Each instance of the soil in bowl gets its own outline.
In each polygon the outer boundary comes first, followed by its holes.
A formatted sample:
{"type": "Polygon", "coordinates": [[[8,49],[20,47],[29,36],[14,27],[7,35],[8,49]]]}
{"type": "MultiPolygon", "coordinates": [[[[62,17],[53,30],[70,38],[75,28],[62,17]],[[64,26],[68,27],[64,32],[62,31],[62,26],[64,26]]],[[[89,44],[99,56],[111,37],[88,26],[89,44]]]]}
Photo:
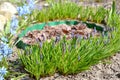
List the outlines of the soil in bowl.
{"type": "Polygon", "coordinates": [[[44,30],[35,30],[27,33],[22,39],[23,43],[30,45],[31,45],[35,44],[38,40],[41,41],[50,41],[52,39],[61,38],[64,36],[67,38],[65,39],[72,39],[73,36],[77,38],[80,37],[87,39],[88,38],[91,36],[93,37],[94,36],[100,36],[101,31],[96,30],[96,27],[92,28],[88,28],[88,26],[84,23],[80,23],[76,25],[75,25],[59,24],[61,25],[51,26],[46,26],[42,29],[44,30]]]}

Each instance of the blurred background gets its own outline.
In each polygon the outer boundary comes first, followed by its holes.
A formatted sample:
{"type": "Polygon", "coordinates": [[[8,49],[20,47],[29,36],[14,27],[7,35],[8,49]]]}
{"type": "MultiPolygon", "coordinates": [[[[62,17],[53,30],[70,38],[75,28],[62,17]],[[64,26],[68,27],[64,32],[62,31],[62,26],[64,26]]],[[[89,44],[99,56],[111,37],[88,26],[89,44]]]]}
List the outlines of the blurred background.
{"type": "MultiPolygon", "coordinates": [[[[48,4],[46,3],[53,1],[54,2],[63,1],[61,2],[66,1],[71,1],[77,3],[78,5],[87,6],[91,6],[95,7],[98,6],[102,6],[106,8],[110,8],[113,0],[35,0],[36,3],[37,1],[37,4],[42,5],[42,6],[48,4]]],[[[18,3],[23,2],[27,0],[0,0],[0,4],[3,2],[7,1],[8,2],[12,2],[14,4],[20,4],[18,3]]],[[[113,1],[116,1],[117,14],[118,12],[120,15],[120,0],[115,0],[113,1]]]]}

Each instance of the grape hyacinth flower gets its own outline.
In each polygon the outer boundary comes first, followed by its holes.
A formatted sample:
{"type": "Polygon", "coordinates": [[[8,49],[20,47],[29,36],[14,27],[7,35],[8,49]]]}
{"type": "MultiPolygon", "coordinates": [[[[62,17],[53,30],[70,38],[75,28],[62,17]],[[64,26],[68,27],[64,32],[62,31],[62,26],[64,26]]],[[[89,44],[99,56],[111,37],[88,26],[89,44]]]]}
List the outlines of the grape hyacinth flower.
{"type": "Polygon", "coordinates": [[[75,36],[78,40],[78,38],[80,35],[81,34],[76,34],[75,36]]]}
{"type": "Polygon", "coordinates": [[[24,6],[17,7],[18,15],[21,16],[29,14],[31,14],[31,11],[35,9],[36,8],[35,3],[35,1],[33,0],[26,0],[27,4],[23,5],[24,6]]]}
{"type": "Polygon", "coordinates": [[[42,48],[43,44],[43,42],[38,38],[37,37],[36,41],[39,45],[40,48],[42,48]]]}
{"type": "Polygon", "coordinates": [[[97,30],[95,26],[91,34],[92,36],[93,38],[97,32],[97,30]]]}
{"type": "Polygon", "coordinates": [[[26,15],[31,13],[31,12],[28,5],[25,4],[24,6],[17,7],[18,15],[21,16],[26,15]]]}
{"type": "Polygon", "coordinates": [[[21,7],[17,7],[18,15],[21,16],[24,14],[23,8],[21,7]]]}
{"type": "Polygon", "coordinates": [[[60,40],[60,35],[58,35],[57,37],[56,35],[55,43],[59,42],[60,40]]]}
{"type": "Polygon", "coordinates": [[[83,36],[82,35],[78,35],[77,43],[78,42],[79,43],[83,38],[83,36]]]}
{"type": "Polygon", "coordinates": [[[0,75],[0,80],[4,80],[4,77],[0,75]]]}
{"type": "Polygon", "coordinates": [[[84,39],[87,40],[88,38],[87,34],[85,37],[84,35],[84,39]]]}
{"type": "Polygon", "coordinates": [[[28,5],[31,10],[35,9],[35,3],[34,2],[36,1],[32,0],[26,0],[28,5]]]}
{"type": "Polygon", "coordinates": [[[42,48],[43,44],[41,40],[39,43],[40,48],[42,48]]]}
{"type": "Polygon", "coordinates": [[[94,33],[97,33],[97,30],[95,26],[94,29],[94,33]]]}
{"type": "Polygon", "coordinates": [[[91,34],[88,33],[87,36],[89,39],[91,36],[91,34]]]}
{"type": "Polygon", "coordinates": [[[44,41],[46,40],[44,34],[43,34],[40,36],[44,39],[41,40],[44,41]]]}
{"type": "Polygon", "coordinates": [[[10,49],[8,45],[4,43],[0,43],[0,55],[4,57],[7,57],[12,54],[12,50],[11,47],[10,49]]]}
{"type": "Polygon", "coordinates": [[[1,67],[3,68],[0,68],[0,75],[2,76],[6,75],[7,71],[5,67],[1,67]]]}
{"type": "Polygon", "coordinates": [[[24,13],[22,14],[30,14],[31,12],[29,8],[29,6],[25,5],[24,4],[23,9],[24,13]]]}
{"type": "Polygon", "coordinates": [[[3,66],[4,67],[0,68],[0,80],[4,80],[4,75],[6,75],[7,71],[5,67],[3,66]]]}
{"type": "Polygon", "coordinates": [[[43,54],[41,52],[40,57],[40,59],[43,59],[43,54]]]}
{"type": "Polygon", "coordinates": [[[14,34],[12,35],[16,34],[16,30],[18,26],[19,21],[18,20],[16,17],[13,17],[11,21],[11,26],[10,30],[11,34],[14,34]]]}
{"type": "Polygon", "coordinates": [[[66,43],[62,43],[62,48],[64,54],[66,51],[66,43]]]}
{"type": "Polygon", "coordinates": [[[73,32],[71,34],[72,39],[73,38],[75,37],[75,36],[73,32]]]}

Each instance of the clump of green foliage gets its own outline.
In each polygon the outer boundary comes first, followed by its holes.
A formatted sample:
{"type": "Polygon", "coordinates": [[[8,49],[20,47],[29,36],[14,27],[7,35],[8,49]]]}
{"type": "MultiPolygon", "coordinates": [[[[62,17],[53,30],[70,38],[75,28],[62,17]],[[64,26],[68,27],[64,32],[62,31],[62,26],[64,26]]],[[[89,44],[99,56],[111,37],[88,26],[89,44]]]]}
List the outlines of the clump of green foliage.
{"type": "Polygon", "coordinates": [[[20,59],[21,59],[24,66],[25,66],[25,70],[29,72],[30,74],[35,76],[37,80],[41,77],[40,76],[52,75],[56,72],[58,72],[65,75],[70,74],[74,74],[82,71],[85,70],[89,69],[91,65],[93,65],[99,62],[100,60],[112,55],[114,52],[120,49],[120,46],[118,46],[118,43],[120,43],[112,38],[110,40],[108,36],[104,36],[103,38],[102,36],[98,38],[92,38],[92,37],[88,39],[84,39],[80,37],[78,38],[74,38],[71,40],[66,40],[66,38],[65,37],[58,42],[56,44],[54,40],[53,40],[50,42],[43,42],[45,43],[38,42],[38,45],[33,45],[29,47],[28,46],[22,54],[20,52],[20,59]]]}
{"type": "Polygon", "coordinates": [[[110,12],[102,7],[95,8],[91,7],[84,7],[68,1],[69,2],[61,2],[57,3],[59,2],[48,3],[50,4],[48,8],[44,8],[39,11],[37,10],[33,11],[31,15],[28,15],[28,18],[25,20],[21,20],[20,23],[20,29],[23,28],[21,29],[25,29],[27,26],[38,23],[46,22],[58,20],[76,20],[85,21],[89,21],[99,23],[104,23],[102,22],[106,23],[107,21],[106,19],[109,13],[110,12]],[[23,23],[25,24],[22,24],[23,23]]]}
{"type": "Polygon", "coordinates": [[[98,23],[101,23],[104,19],[108,12],[103,7],[95,8],[97,9],[90,7],[85,7],[77,5],[74,3],[69,2],[67,3],[54,3],[52,7],[45,9],[44,9],[40,12],[38,14],[35,19],[36,20],[39,22],[46,22],[56,20],[72,19],[76,19],[84,21],[90,20],[98,23]]]}

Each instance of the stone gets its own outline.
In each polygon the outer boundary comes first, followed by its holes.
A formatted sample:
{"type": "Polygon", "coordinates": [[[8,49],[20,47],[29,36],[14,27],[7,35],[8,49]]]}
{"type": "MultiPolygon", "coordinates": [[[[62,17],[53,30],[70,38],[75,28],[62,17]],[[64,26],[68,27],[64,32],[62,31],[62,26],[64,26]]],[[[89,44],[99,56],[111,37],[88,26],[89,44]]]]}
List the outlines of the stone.
{"type": "Polygon", "coordinates": [[[3,15],[6,19],[7,21],[11,20],[11,18],[15,15],[10,12],[6,12],[8,11],[4,12],[6,11],[0,11],[0,15],[3,15]]]}
{"type": "Polygon", "coordinates": [[[4,26],[6,23],[6,17],[5,17],[2,15],[0,15],[0,31],[3,31],[4,30],[4,26]]]}
{"type": "Polygon", "coordinates": [[[0,9],[0,31],[3,31],[4,29],[4,27],[7,21],[10,21],[13,16],[15,16],[15,15],[17,12],[17,10],[15,6],[8,2],[3,2],[2,4],[1,2],[0,9]]]}
{"type": "Polygon", "coordinates": [[[46,3],[42,6],[47,7],[51,6],[49,5],[51,4],[46,3]]]}
{"type": "Polygon", "coordinates": [[[12,14],[16,14],[17,12],[17,10],[15,6],[9,2],[3,2],[0,6],[0,11],[9,12],[12,14]]]}

